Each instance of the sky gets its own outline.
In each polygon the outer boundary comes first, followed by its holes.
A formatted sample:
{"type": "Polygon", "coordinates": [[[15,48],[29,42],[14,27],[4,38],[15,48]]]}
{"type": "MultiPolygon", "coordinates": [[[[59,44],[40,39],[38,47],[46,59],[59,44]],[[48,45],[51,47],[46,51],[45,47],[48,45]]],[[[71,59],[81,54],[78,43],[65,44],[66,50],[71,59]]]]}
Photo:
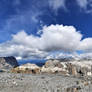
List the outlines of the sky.
{"type": "Polygon", "coordinates": [[[0,56],[14,56],[18,59],[47,59],[52,58],[71,57],[80,57],[78,58],[85,57],[91,57],[92,59],[92,0],[0,0],[0,56]]]}

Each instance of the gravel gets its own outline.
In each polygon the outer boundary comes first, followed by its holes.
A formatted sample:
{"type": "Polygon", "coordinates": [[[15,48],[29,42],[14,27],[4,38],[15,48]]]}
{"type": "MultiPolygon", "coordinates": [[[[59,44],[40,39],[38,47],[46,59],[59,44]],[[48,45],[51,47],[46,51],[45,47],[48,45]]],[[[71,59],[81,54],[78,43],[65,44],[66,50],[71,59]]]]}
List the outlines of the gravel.
{"type": "Polygon", "coordinates": [[[18,74],[3,72],[4,73],[0,73],[0,92],[92,92],[92,86],[91,82],[92,78],[76,78],[72,76],[68,76],[53,74],[35,74],[37,75],[33,74],[18,74]],[[72,90],[75,89],[76,87],[77,91],[72,90]]]}

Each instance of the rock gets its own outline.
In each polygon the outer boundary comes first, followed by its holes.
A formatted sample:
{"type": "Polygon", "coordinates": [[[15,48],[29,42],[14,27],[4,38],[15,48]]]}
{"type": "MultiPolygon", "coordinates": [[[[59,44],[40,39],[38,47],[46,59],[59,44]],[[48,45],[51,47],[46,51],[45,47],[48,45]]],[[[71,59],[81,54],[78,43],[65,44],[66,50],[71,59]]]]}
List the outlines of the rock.
{"type": "Polygon", "coordinates": [[[68,62],[68,60],[65,61],[64,59],[64,61],[56,59],[53,59],[49,60],[45,63],[46,64],[41,67],[36,66],[38,65],[27,63],[29,64],[22,65],[16,68],[12,69],[12,72],[21,73],[35,73],[33,74],[42,73],[57,73],[65,75],[72,75],[76,77],[83,77],[90,76],[91,78],[92,74],[92,61],[78,60],[70,60],[70,58],[68,62]]]}
{"type": "Polygon", "coordinates": [[[41,69],[41,73],[58,73],[67,75],[68,74],[66,70],[64,70],[61,68],[56,67],[50,68],[52,67],[46,68],[43,66],[41,69]]]}
{"type": "Polygon", "coordinates": [[[84,61],[77,61],[71,62],[73,66],[74,64],[76,66],[76,70],[79,75],[80,73],[80,76],[92,76],[92,61],[88,61],[82,60],[84,61]]]}
{"type": "Polygon", "coordinates": [[[58,60],[48,60],[45,64],[41,69],[41,72],[44,73],[56,73],[67,74],[67,70],[65,69],[63,68],[65,68],[64,64],[63,64],[58,60]]]}
{"type": "Polygon", "coordinates": [[[40,67],[37,66],[37,65],[29,63],[22,65],[11,70],[12,72],[19,73],[26,73],[39,74],[40,72],[40,67]]]}
{"type": "Polygon", "coordinates": [[[80,60],[68,60],[70,61],[66,60],[66,63],[64,59],[64,61],[60,60],[56,59],[58,60],[52,59],[50,60],[48,60],[42,68],[41,71],[43,73],[59,73],[67,75],[71,75],[79,77],[84,76],[92,76],[92,63],[91,59],[90,61],[80,60]]]}
{"type": "Polygon", "coordinates": [[[50,67],[54,68],[52,67],[57,67],[62,68],[63,67],[59,60],[49,60],[45,63],[44,67],[46,68],[50,67]]]}
{"type": "Polygon", "coordinates": [[[67,63],[67,69],[70,75],[74,75],[75,77],[77,74],[77,70],[75,66],[70,63],[67,63]]]}
{"type": "Polygon", "coordinates": [[[6,71],[18,66],[18,61],[17,63],[16,57],[15,59],[12,55],[11,57],[0,57],[0,70],[5,70],[6,71]]]}

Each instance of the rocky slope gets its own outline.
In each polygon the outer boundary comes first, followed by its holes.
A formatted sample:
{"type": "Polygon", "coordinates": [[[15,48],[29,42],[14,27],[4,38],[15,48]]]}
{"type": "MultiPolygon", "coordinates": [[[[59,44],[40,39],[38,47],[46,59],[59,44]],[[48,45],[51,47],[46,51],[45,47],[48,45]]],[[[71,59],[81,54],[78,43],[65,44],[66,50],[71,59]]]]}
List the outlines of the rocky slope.
{"type": "Polygon", "coordinates": [[[12,72],[24,73],[22,72],[27,73],[36,73],[34,74],[39,73],[46,73],[50,74],[57,73],[63,75],[69,75],[67,76],[72,75],[77,77],[81,77],[82,76],[83,77],[88,76],[88,77],[92,76],[92,60],[68,60],[70,61],[66,60],[67,61],[63,60],[65,61],[59,60],[58,60],[52,59],[54,60],[49,60],[45,63],[46,64],[41,67],[38,66],[34,64],[26,64],[13,69],[12,68],[12,72]]]}
{"type": "Polygon", "coordinates": [[[72,62],[72,60],[61,62],[61,60],[48,60],[42,68],[42,72],[46,72],[50,73],[48,72],[53,73],[58,73],[67,75],[80,76],[78,77],[83,76],[92,76],[92,60],[73,60],[72,62]]]}
{"type": "Polygon", "coordinates": [[[17,63],[16,57],[15,59],[12,55],[11,57],[0,57],[0,70],[6,70],[6,71],[18,66],[18,61],[17,63]]]}
{"type": "Polygon", "coordinates": [[[9,73],[5,72],[0,74],[0,92],[33,92],[92,92],[92,61],[90,60],[69,60],[61,61],[63,60],[58,60],[52,59],[54,60],[48,60],[45,64],[44,66],[40,67],[34,64],[30,64],[30,63],[19,66],[10,70],[14,73],[9,73]]]}

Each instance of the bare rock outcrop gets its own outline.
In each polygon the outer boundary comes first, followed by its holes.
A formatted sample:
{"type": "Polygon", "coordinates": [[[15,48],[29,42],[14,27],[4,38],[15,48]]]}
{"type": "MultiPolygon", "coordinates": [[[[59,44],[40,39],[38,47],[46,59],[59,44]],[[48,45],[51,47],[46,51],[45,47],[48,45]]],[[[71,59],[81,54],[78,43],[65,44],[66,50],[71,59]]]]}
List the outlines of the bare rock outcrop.
{"type": "Polygon", "coordinates": [[[22,65],[18,67],[12,69],[11,72],[18,73],[22,73],[35,74],[39,74],[40,72],[40,67],[35,64],[28,63],[23,65],[22,65]]]}
{"type": "Polygon", "coordinates": [[[18,63],[15,57],[11,56],[12,57],[0,57],[0,70],[6,70],[7,71],[13,68],[18,66],[18,63]]]}
{"type": "Polygon", "coordinates": [[[67,75],[71,75],[80,77],[81,76],[92,76],[92,62],[90,59],[89,61],[85,60],[77,60],[69,61],[71,60],[64,62],[66,61],[62,62],[64,61],[61,62],[61,60],[48,60],[42,68],[41,71],[43,73],[59,73],[67,75]]]}
{"type": "Polygon", "coordinates": [[[92,76],[92,61],[88,61],[83,60],[79,61],[75,61],[67,63],[67,70],[68,70],[70,75],[79,76],[92,76]]]}
{"type": "Polygon", "coordinates": [[[55,67],[62,68],[63,66],[59,60],[49,60],[45,63],[44,67],[47,68],[51,67],[54,68],[55,67]]]}
{"type": "Polygon", "coordinates": [[[55,73],[68,74],[68,71],[64,68],[66,67],[64,63],[63,64],[58,60],[48,60],[42,68],[41,67],[41,72],[44,73],[55,73]]]}
{"type": "Polygon", "coordinates": [[[57,60],[53,59],[52,60],[48,60],[45,64],[46,65],[44,65],[41,67],[40,67],[35,64],[28,63],[20,66],[16,68],[12,69],[12,72],[21,73],[29,73],[33,74],[48,73],[53,74],[54,73],[55,74],[56,73],[64,75],[69,75],[67,76],[71,75],[79,77],[83,76],[84,77],[88,76],[92,76],[92,61],[90,60],[91,61],[79,60],[73,60],[69,61],[71,60],[64,62],[66,61],[62,62],[64,61],[61,62],[61,60],[57,60]]]}

